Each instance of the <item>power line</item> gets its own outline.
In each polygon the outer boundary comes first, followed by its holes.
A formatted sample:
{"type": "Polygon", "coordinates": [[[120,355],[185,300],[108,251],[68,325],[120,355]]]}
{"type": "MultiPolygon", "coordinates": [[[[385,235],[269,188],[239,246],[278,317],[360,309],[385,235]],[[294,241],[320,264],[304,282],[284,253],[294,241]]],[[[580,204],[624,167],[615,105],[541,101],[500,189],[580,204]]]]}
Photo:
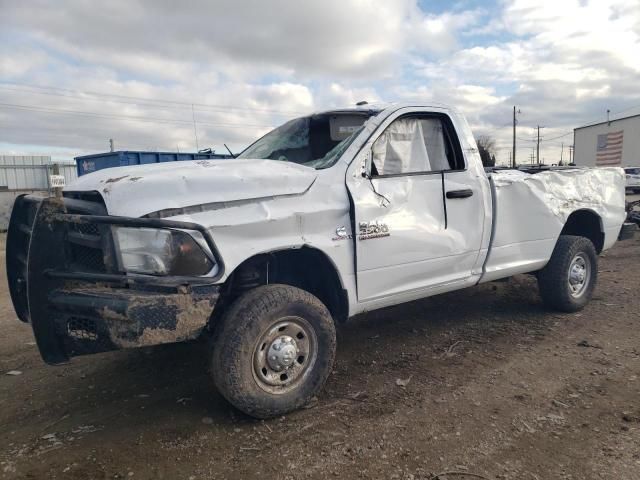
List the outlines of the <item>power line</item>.
{"type": "Polygon", "coordinates": [[[615,112],[612,112],[613,115],[615,115],[626,112],[630,110],[632,110],[640,108],[640,104],[615,112]]]}
{"type": "MultiPolygon", "coordinates": [[[[137,101],[133,101],[121,100],[113,98],[90,98],[77,95],[70,95],[62,93],[50,92],[40,92],[20,89],[8,88],[0,84],[0,90],[29,94],[40,95],[55,96],[59,97],[92,102],[115,103],[129,105],[135,105],[146,108],[172,109],[185,110],[191,110],[191,106],[172,105],[157,103],[148,103],[137,101]]],[[[207,110],[214,110],[211,112],[203,112],[206,113],[228,113],[228,110],[220,108],[214,108],[212,107],[207,110]]],[[[197,109],[202,112],[201,108],[197,109]]],[[[157,100],[149,100],[155,102],[157,100]]],[[[279,115],[286,115],[284,114],[276,114],[279,115]]]]}
{"type": "Polygon", "coordinates": [[[12,84],[0,84],[0,87],[4,88],[8,85],[36,89],[69,92],[75,95],[63,95],[59,93],[47,92],[35,92],[27,90],[19,90],[26,93],[31,93],[62,96],[73,96],[86,95],[109,98],[115,98],[148,102],[153,102],[149,105],[158,104],[164,104],[181,105],[190,110],[192,104],[198,107],[222,110],[226,111],[231,110],[242,110],[255,112],[256,111],[268,113],[297,114],[301,114],[306,112],[300,112],[270,109],[255,108],[203,103],[195,103],[172,100],[165,100],[141,97],[113,94],[109,94],[101,92],[77,90],[57,87],[44,86],[25,84],[14,83],[12,84]]]}
{"type": "MultiPolygon", "coordinates": [[[[625,112],[631,110],[640,108],[640,104],[630,107],[626,108],[622,110],[614,112],[607,111],[608,114],[613,115],[617,115],[625,112]]],[[[574,131],[572,130],[560,135],[547,140],[553,140],[565,137],[574,133],[574,131]]],[[[584,123],[588,125],[594,121],[599,123],[600,119],[595,119],[587,121],[579,121],[575,123],[584,123]]],[[[608,121],[614,121],[618,119],[611,119],[608,121]]]]}
{"type": "MultiPolygon", "coordinates": [[[[25,105],[0,103],[0,108],[10,108],[43,113],[58,114],[69,114],[87,116],[91,116],[101,118],[113,118],[131,120],[155,123],[176,124],[191,125],[194,121],[188,120],[157,118],[116,114],[100,113],[83,111],[59,109],[47,107],[40,107],[25,105]]],[[[237,128],[274,128],[270,125],[244,124],[232,123],[220,123],[198,122],[201,125],[220,127],[237,128]]]]}
{"type": "MultiPolygon", "coordinates": [[[[627,111],[640,108],[640,104],[633,106],[625,108],[625,109],[614,112],[607,111],[611,115],[617,115],[621,113],[627,112],[627,111]]],[[[599,123],[604,122],[599,118],[595,119],[595,118],[592,120],[586,121],[582,121],[579,123],[584,123],[588,125],[592,123],[593,122],[597,122],[599,123]]],[[[608,121],[614,121],[618,119],[616,119],[611,119],[608,121]]]]}
{"type": "MultiPolygon", "coordinates": [[[[515,137],[513,141],[513,145],[515,148],[515,139],[527,142],[536,143],[538,151],[539,149],[539,143],[541,139],[545,140],[546,144],[551,144],[555,140],[561,139],[567,136],[574,134],[574,130],[571,130],[556,136],[548,138],[541,137],[533,140],[519,137],[515,137]]],[[[607,114],[618,115],[627,111],[640,108],[640,104],[614,112],[607,111],[607,114]]],[[[488,135],[496,135],[503,127],[512,126],[512,122],[508,122],[510,123],[498,126],[489,131],[488,135]]],[[[576,123],[584,123],[588,124],[592,121],[576,121],[576,123]]],[[[539,152],[537,155],[537,159],[539,162],[539,152]]],[[[555,146],[559,145],[556,141],[555,146]]],[[[570,156],[572,152],[570,149],[570,156]]],[[[615,121],[615,119],[609,121],[615,121]]],[[[514,131],[515,129],[515,123],[514,126],[514,131]]]]}
{"type": "MultiPolygon", "coordinates": [[[[556,136],[548,138],[540,137],[542,139],[547,143],[560,139],[573,134],[575,130],[571,130],[556,136]]],[[[608,114],[615,115],[631,110],[640,108],[640,104],[633,106],[615,112],[611,112],[607,111],[608,114]]],[[[498,126],[489,132],[489,135],[498,133],[497,132],[501,129],[512,125],[511,121],[510,123],[498,126]]],[[[540,139],[533,139],[534,140],[519,137],[515,137],[521,141],[530,142],[538,144],[540,139]]],[[[592,121],[578,121],[575,123],[584,123],[588,124],[592,121]]],[[[615,119],[609,121],[615,121],[615,119]]]]}
{"type": "Polygon", "coordinates": [[[573,134],[573,131],[572,131],[565,133],[565,134],[550,138],[544,140],[546,141],[550,141],[565,137],[571,134],[573,134]]]}
{"type": "Polygon", "coordinates": [[[166,100],[114,94],[109,94],[101,92],[77,90],[57,87],[15,83],[0,83],[0,88],[17,92],[57,96],[68,97],[83,98],[79,95],[86,95],[105,98],[116,101],[112,99],[134,100],[137,105],[141,101],[146,105],[153,106],[173,105],[180,106],[190,110],[192,105],[201,108],[226,111],[231,110],[237,110],[251,112],[258,112],[287,115],[297,115],[309,112],[292,111],[249,107],[203,103],[196,103],[173,100],[166,100]],[[16,86],[30,89],[45,90],[50,91],[36,91],[17,88],[11,88],[16,86]],[[68,92],[73,95],[66,95],[58,92],[68,92]]]}

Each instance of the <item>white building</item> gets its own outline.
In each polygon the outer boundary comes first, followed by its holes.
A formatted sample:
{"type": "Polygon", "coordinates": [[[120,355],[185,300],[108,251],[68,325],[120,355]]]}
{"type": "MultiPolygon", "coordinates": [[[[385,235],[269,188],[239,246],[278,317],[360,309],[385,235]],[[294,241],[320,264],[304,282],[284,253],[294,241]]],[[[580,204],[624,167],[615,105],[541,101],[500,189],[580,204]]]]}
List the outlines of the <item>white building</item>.
{"type": "Polygon", "coordinates": [[[579,166],[640,166],[640,115],[632,116],[585,126],[574,129],[574,162],[579,166]]]}

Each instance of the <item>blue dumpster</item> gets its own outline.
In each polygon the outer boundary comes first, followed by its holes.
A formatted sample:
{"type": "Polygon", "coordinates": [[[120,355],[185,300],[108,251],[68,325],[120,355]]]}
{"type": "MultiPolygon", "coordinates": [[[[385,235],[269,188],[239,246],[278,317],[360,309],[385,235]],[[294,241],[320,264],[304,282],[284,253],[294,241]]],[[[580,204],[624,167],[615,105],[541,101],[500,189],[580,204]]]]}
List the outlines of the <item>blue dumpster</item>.
{"type": "Polygon", "coordinates": [[[77,167],[78,175],[79,176],[103,169],[121,166],[145,164],[165,162],[186,161],[204,159],[222,159],[233,158],[228,154],[204,153],[186,153],[164,152],[134,151],[116,151],[114,152],[109,152],[75,157],[77,167]]]}

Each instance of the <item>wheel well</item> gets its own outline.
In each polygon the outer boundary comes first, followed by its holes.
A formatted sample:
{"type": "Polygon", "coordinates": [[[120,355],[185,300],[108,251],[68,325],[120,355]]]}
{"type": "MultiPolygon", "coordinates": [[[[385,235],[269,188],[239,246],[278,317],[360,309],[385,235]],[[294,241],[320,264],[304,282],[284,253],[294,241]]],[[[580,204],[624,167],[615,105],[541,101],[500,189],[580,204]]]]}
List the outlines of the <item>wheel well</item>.
{"type": "Polygon", "coordinates": [[[348,297],[334,265],[324,253],[316,249],[308,247],[282,250],[254,256],[246,260],[235,269],[222,287],[222,294],[214,313],[214,322],[216,317],[241,294],[258,286],[277,283],[294,286],[305,290],[319,298],[328,309],[335,321],[342,322],[348,318],[348,297]]]}
{"type": "Polygon", "coordinates": [[[567,220],[560,234],[563,235],[573,235],[586,237],[593,243],[598,254],[602,251],[604,243],[604,233],[602,227],[600,216],[589,210],[579,210],[572,213],[567,220]]]}

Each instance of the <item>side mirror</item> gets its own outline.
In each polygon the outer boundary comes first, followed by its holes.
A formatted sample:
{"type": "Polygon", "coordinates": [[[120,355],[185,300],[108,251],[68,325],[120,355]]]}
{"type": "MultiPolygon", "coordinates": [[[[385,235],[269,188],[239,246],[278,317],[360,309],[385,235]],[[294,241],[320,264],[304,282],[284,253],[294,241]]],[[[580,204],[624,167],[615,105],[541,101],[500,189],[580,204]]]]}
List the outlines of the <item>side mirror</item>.
{"type": "Polygon", "coordinates": [[[370,175],[368,170],[368,166],[370,162],[371,154],[370,149],[362,158],[361,167],[360,165],[361,172],[361,176],[364,178],[370,178],[370,175]]]}

